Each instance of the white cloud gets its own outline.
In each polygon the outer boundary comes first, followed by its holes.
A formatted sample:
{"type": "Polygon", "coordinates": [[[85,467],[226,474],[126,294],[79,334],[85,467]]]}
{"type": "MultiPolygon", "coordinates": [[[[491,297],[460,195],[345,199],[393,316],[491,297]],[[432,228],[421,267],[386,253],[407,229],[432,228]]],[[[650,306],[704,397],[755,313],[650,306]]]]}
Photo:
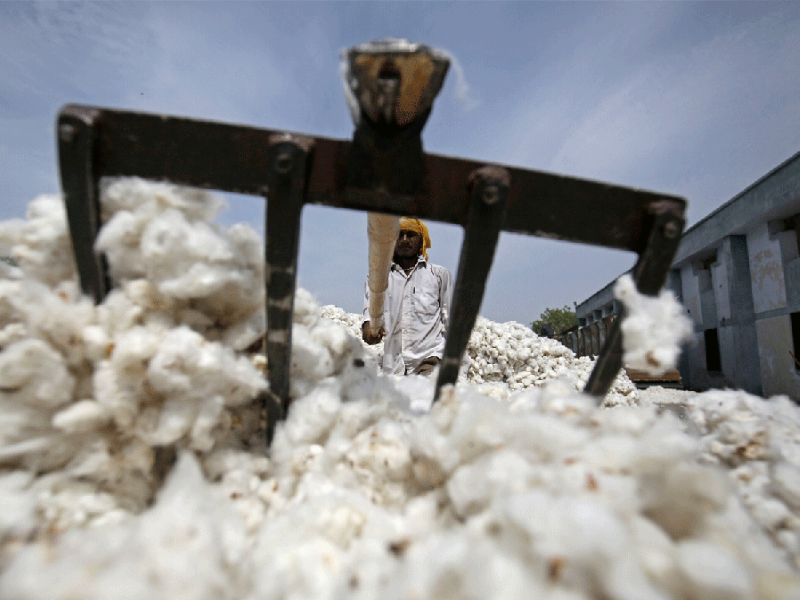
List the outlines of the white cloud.
{"type": "Polygon", "coordinates": [[[463,68],[457,57],[453,53],[448,53],[450,60],[450,69],[455,77],[454,95],[461,106],[463,114],[469,112],[480,106],[481,102],[476,96],[474,91],[468,82],[463,68]]]}

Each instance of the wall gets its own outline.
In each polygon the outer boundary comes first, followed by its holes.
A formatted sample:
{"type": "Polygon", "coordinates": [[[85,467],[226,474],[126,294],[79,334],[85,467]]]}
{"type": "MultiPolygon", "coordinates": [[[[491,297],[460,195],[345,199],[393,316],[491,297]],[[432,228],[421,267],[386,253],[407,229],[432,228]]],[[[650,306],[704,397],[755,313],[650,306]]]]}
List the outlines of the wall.
{"type": "Polygon", "coordinates": [[[787,395],[797,400],[800,387],[800,373],[796,370],[794,360],[789,352],[793,350],[790,316],[786,314],[764,319],[757,321],[758,345],[763,386],[763,396],[768,397],[781,394],[787,395]]]}
{"type": "Polygon", "coordinates": [[[787,307],[783,264],[780,241],[771,239],[768,230],[768,223],[763,223],[758,225],[747,234],[747,244],[749,255],[750,270],[754,309],[756,314],[772,310],[787,307]]]}
{"type": "Polygon", "coordinates": [[[744,234],[725,237],[718,253],[719,267],[714,267],[715,285],[719,320],[718,331],[721,350],[722,370],[725,380],[734,386],[754,394],[762,394],[762,377],[758,351],[759,346],[756,330],[756,316],[754,312],[754,297],[747,239],[744,234]]]}

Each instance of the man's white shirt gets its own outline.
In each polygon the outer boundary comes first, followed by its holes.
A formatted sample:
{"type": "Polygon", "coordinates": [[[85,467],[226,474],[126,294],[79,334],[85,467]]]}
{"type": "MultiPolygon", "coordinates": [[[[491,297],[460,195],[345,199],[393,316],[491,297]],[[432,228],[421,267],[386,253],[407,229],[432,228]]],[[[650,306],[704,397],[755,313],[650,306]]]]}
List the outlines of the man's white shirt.
{"type": "MultiPolygon", "coordinates": [[[[442,359],[445,341],[445,332],[449,319],[452,294],[452,276],[446,268],[428,262],[420,256],[418,261],[408,276],[399,265],[392,262],[384,306],[384,321],[386,332],[384,344],[383,370],[388,373],[401,374],[409,373],[419,365],[421,361],[432,356],[442,359]]],[[[364,320],[369,320],[368,308],[370,292],[368,282],[365,287],[364,320]]]]}

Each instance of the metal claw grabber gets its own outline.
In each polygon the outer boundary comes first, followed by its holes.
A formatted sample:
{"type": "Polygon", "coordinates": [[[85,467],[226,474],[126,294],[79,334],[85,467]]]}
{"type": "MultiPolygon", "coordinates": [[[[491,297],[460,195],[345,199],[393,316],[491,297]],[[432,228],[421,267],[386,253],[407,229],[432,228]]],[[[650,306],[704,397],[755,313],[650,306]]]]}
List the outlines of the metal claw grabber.
{"type": "MultiPolygon", "coordinates": [[[[356,126],[352,142],[230,124],[67,104],[59,114],[57,128],[60,169],[70,231],[83,291],[100,303],[111,287],[104,258],[93,250],[100,225],[99,184],[101,177],[132,176],[205,188],[263,196],[266,200],[266,349],[270,388],[265,401],[268,440],[277,421],[285,417],[289,404],[292,320],[301,212],[307,203],[399,216],[404,215],[460,225],[465,231],[457,273],[446,345],[435,388],[437,399],[443,386],[454,383],[479,310],[501,230],[631,251],[639,255],[632,273],[639,292],[655,296],[663,284],[683,231],[685,202],[682,198],[554,174],[424,153],[420,136],[450,64],[446,55],[429,47],[400,40],[387,40],[355,47],[343,53],[346,95],[356,126]]],[[[618,319],[609,333],[584,391],[602,399],[621,367],[621,334],[618,319]]]]}

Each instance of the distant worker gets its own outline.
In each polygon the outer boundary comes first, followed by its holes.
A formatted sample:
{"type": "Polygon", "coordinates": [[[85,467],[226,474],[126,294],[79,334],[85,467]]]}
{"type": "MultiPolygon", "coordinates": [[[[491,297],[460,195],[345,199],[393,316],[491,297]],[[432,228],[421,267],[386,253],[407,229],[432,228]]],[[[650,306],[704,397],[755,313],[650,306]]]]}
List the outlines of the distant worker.
{"type": "Polygon", "coordinates": [[[362,337],[367,344],[377,344],[385,337],[383,364],[383,372],[395,374],[414,374],[429,375],[441,361],[445,344],[445,333],[450,315],[452,292],[452,275],[446,268],[428,262],[427,250],[432,246],[426,225],[418,219],[402,218],[390,270],[384,306],[384,320],[386,331],[381,330],[375,337],[370,334],[368,315],[370,288],[367,280],[363,315],[365,320],[362,326],[362,337]]]}

